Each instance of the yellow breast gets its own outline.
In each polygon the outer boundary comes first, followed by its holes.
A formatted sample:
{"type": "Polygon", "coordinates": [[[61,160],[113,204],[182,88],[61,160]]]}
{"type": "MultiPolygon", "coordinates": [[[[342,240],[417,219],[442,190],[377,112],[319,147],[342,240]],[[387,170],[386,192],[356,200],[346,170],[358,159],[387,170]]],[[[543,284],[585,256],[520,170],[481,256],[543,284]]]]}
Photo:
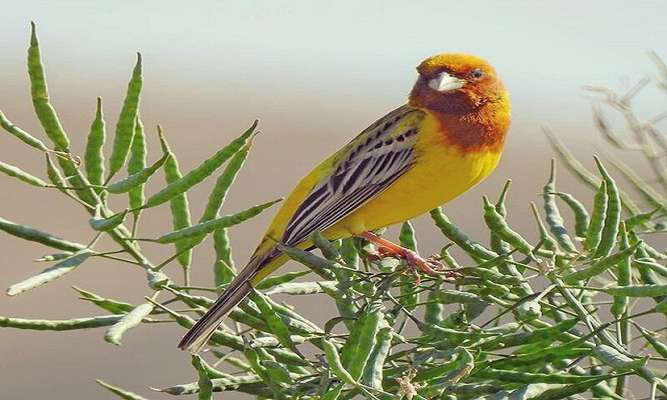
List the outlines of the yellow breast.
{"type": "Polygon", "coordinates": [[[435,117],[428,115],[423,121],[419,130],[419,136],[416,146],[416,163],[409,171],[386,190],[328,230],[325,234],[334,237],[347,236],[395,224],[418,216],[451,200],[466,191],[489,175],[496,167],[501,155],[500,150],[482,150],[475,152],[464,152],[452,146],[448,146],[444,140],[440,124],[435,117]]]}

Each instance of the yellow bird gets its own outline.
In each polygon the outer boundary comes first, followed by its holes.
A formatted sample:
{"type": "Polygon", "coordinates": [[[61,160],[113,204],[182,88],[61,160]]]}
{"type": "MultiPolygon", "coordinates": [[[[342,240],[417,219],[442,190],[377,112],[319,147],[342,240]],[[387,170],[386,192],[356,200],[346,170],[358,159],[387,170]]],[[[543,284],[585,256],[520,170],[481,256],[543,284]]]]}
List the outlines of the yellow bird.
{"type": "Polygon", "coordinates": [[[278,250],[276,240],[285,245],[306,248],[311,247],[310,237],[317,230],[330,239],[358,236],[378,245],[426,273],[435,273],[431,263],[412,252],[375,235],[370,231],[408,220],[450,201],[487,177],[499,162],[510,121],[510,103],[508,93],[494,69],[483,59],[467,54],[452,53],[436,55],[425,60],[417,68],[419,76],[410,94],[408,103],[392,111],[371,125],[346,145],[316,167],[298,183],[277,213],[247,265],[229,285],[217,301],[180,341],[179,348],[199,352],[229,312],[244,299],[255,285],[286,262],[288,258],[278,250]]]}

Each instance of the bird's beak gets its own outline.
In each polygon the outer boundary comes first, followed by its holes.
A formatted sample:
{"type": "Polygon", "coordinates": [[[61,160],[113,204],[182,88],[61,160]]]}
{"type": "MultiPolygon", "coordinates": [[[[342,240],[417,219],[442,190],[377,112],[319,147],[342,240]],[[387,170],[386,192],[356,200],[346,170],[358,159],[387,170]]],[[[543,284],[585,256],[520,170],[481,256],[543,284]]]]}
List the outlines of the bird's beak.
{"type": "Polygon", "coordinates": [[[442,72],[434,78],[428,81],[428,86],[431,88],[440,92],[446,92],[458,89],[465,85],[466,81],[453,76],[445,72],[442,72]]]}

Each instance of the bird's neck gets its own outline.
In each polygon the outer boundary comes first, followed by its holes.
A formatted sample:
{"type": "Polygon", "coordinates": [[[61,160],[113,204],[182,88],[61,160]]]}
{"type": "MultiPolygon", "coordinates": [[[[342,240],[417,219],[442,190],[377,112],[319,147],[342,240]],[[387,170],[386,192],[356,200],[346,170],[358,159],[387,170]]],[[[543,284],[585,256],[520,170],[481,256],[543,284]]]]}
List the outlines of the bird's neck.
{"type": "Polygon", "coordinates": [[[437,119],[447,144],[457,148],[464,153],[484,151],[500,152],[504,145],[506,134],[510,124],[511,114],[509,99],[504,93],[499,99],[488,102],[473,111],[465,113],[448,113],[432,110],[426,110],[437,119]]]}

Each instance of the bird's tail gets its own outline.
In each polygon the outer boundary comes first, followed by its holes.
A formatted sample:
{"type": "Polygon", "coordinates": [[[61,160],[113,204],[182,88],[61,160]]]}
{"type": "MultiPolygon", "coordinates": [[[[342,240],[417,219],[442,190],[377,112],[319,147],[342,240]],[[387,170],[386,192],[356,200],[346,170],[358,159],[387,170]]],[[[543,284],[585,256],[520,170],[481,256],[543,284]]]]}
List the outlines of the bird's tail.
{"type": "Polygon", "coordinates": [[[232,310],[236,306],[245,299],[252,289],[252,285],[251,280],[256,276],[260,269],[266,266],[271,260],[261,256],[259,257],[253,257],[248,264],[235,278],[227,287],[222,294],[214,304],[186,334],[181,340],[178,347],[183,350],[187,350],[194,354],[199,353],[225,318],[232,310]]]}

